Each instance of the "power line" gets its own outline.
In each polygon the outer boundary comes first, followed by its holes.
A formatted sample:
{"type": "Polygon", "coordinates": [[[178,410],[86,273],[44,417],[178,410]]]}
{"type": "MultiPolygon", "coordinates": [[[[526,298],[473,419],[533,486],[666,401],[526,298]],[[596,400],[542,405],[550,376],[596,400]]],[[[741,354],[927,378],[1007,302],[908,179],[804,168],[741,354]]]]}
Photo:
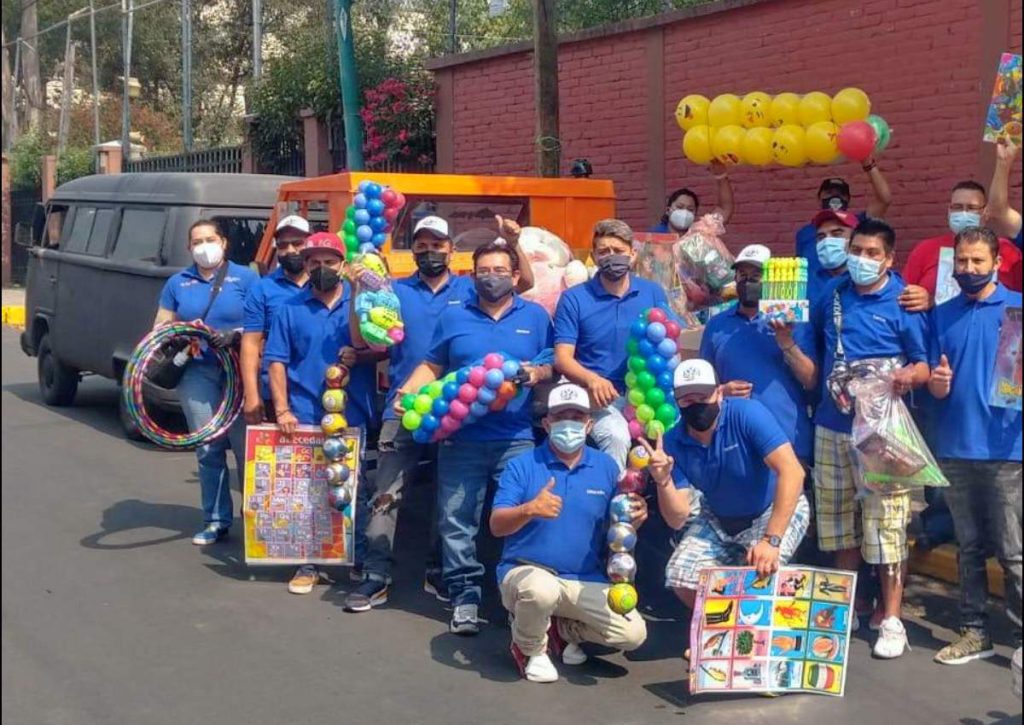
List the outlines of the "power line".
{"type": "MultiPolygon", "coordinates": [[[[64,27],[72,20],[91,15],[95,15],[114,8],[121,9],[121,2],[116,2],[90,11],[89,7],[83,7],[66,18],[51,25],[39,31],[31,36],[19,37],[4,44],[5,48],[30,41],[64,27]]],[[[132,12],[137,12],[146,8],[168,1],[169,0],[150,0],[139,5],[135,5],[132,12]]]]}

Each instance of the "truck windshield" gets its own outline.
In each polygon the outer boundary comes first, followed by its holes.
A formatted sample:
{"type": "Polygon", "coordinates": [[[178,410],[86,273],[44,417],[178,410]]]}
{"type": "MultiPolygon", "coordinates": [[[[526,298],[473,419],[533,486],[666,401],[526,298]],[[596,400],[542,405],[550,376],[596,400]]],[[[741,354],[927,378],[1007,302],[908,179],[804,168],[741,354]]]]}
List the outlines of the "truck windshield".
{"type": "Polygon", "coordinates": [[[407,250],[411,248],[413,230],[417,222],[428,215],[436,215],[448,221],[456,252],[471,252],[480,246],[494,240],[497,236],[496,214],[513,220],[524,226],[529,222],[529,203],[527,198],[504,197],[496,198],[455,198],[447,197],[440,200],[422,196],[407,196],[407,203],[399,218],[396,230],[392,232],[392,248],[396,250],[407,250]]]}

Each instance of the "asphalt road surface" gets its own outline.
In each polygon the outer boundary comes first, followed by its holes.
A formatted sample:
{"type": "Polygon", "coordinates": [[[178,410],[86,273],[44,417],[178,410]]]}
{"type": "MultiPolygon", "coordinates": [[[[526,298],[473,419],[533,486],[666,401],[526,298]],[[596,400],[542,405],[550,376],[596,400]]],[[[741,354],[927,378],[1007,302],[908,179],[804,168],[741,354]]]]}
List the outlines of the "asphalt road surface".
{"type": "Polygon", "coordinates": [[[521,723],[772,723],[980,725],[1021,722],[1021,703],[1012,695],[1006,645],[993,660],[954,669],[933,665],[930,656],[951,637],[956,602],[949,590],[924,581],[912,584],[909,630],[914,651],[897,662],[871,660],[868,634],[854,640],[845,699],[797,694],[771,700],[756,696],[690,697],[680,656],[686,636],[677,609],[662,602],[645,647],[629,656],[601,655],[579,668],[562,667],[562,681],[546,686],[521,682],[508,655],[508,627],[491,591],[486,612],[492,622],[478,638],[466,639],[447,634],[447,611],[421,591],[423,516],[407,515],[400,527],[400,564],[390,604],[367,614],[348,614],[341,607],[347,576],[336,571],[337,584],[301,598],[286,593],[290,570],[248,570],[241,560],[239,538],[201,550],[188,541],[200,520],[194,456],[128,442],[121,436],[115,408],[116,387],[107,380],[86,380],[74,408],[52,409],[41,404],[35,382],[35,361],[22,356],[13,330],[2,332],[2,717],[10,725],[139,725],[343,723],[468,725],[521,723]]]}

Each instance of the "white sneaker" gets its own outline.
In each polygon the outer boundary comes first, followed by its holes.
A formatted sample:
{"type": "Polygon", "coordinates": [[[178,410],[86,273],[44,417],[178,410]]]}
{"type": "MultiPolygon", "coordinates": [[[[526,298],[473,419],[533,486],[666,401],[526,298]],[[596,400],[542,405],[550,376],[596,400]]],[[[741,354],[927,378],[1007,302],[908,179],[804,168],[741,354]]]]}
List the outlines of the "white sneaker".
{"type": "Polygon", "coordinates": [[[557,681],[559,677],[557,670],[549,657],[545,652],[541,654],[529,657],[524,673],[527,680],[532,682],[541,683],[552,683],[557,681]]]}
{"type": "Polygon", "coordinates": [[[584,664],[588,659],[587,655],[579,644],[567,642],[562,651],[561,658],[563,663],[567,665],[571,665],[575,666],[584,664]]]}
{"type": "Polygon", "coordinates": [[[875,657],[883,659],[894,659],[902,656],[909,647],[905,628],[901,620],[896,617],[889,617],[882,620],[879,631],[879,636],[873,648],[873,653],[875,657]]]}

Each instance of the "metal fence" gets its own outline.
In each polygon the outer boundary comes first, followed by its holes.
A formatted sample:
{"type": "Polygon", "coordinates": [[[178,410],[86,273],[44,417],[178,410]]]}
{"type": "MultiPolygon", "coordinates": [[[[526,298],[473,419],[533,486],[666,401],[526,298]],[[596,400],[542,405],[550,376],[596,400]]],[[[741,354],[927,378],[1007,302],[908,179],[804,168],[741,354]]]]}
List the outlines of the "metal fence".
{"type": "Polygon", "coordinates": [[[11,226],[12,234],[11,257],[11,284],[17,286],[24,286],[26,279],[28,256],[28,249],[31,245],[32,225],[36,206],[41,200],[40,190],[36,189],[16,190],[11,192],[11,226]]]}
{"type": "Polygon", "coordinates": [[[240,146],[207,149],[166,156],[157,156],[128,161],[125,165],[125,172],[203,172],[226,173],[242,173],[242,154],[240,146]]]}

